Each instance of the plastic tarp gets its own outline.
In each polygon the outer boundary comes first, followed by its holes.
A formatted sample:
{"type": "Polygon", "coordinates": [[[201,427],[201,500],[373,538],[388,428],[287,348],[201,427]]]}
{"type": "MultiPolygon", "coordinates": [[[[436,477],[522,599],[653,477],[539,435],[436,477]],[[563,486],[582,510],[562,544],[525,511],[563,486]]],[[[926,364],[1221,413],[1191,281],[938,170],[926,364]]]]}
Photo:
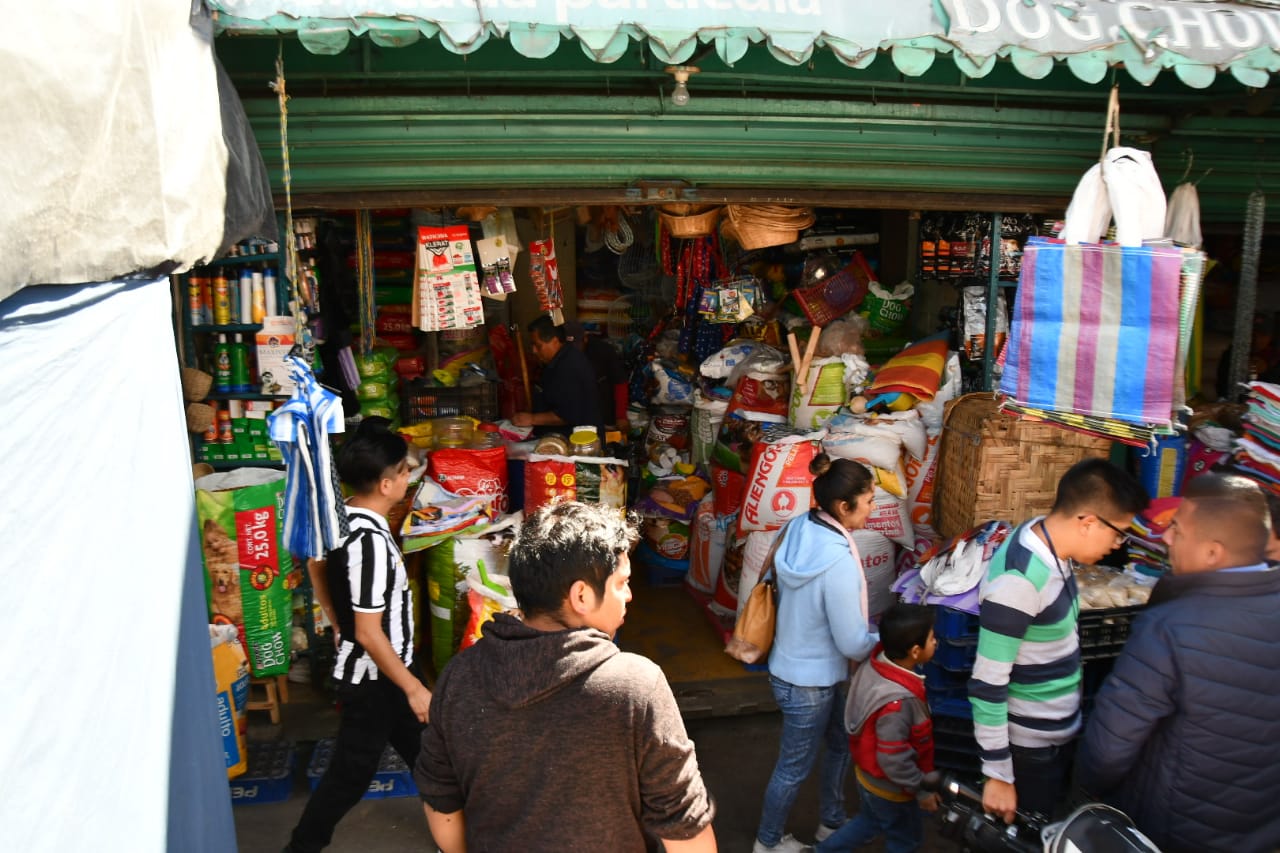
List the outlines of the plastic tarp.
{"type": "Polygon", "coordinates": [[[4,489],[0,493],[0,588],[5,589],[5,629],[0,634],[0,654],[9,664],[0,704],[0,773],[7,781],[0,809],[6,849],[18,851],[229,851],[236,845],[222,744],[219,738],[198,541],[194,537],[194,499],[167,279],[66,286],[31,286],[0,302],[0,399],[5,400],[0,455],[5,461],[4,489]]]}
{"type": "Polygon", "coordinates": [[[212,51],[211,25],[202,6],[170,0],[97,0],[93,3],[7,3],[0,53],[5,75],[0,97],[0,197],[0,299],[30,283],[69,283],[112,280],[141,270],[162,273],[215,257],[224,240],[228,151],[223,135],[218,83],[212,51]]]}
{"type": "Polygon", "coordinates": [[[1218,72],[1227,70],[1244,85],[1262,88],[1280,67],[1280,6],[1273,0],[1225,0],[1216,3],[1181,0],[903,0],[880,4],[824,0],[206,0],[217,13],[218,31],[256,34],[293,33],[312,53],[340,54],[352,36],[367,36],[379,47],[405,46],[424,38],[436,38],[450,51],[467,55],[494,38],[505,39],[524,57],[545,58],[573,39],[595,62],[614,62],[626,54],[632,41],[643,41],[660,63],[682,64],[709,43],[728,66],[742,58],[752,43],[763,43],[778,61],[792,65],[807,65],[816,50],[829,50],[846,66],[864,69],[883,51],[904,75],[921,76],[939,55],[950,55],[960,72],[976,79],[989,73],[998,60],[1009,60],[1024,76],[1040,80],[1062,60],[1076,77],[1095,84],[1111,66],[1121,65],[1140,83],[1148,86],[1163,69],[1171,69],[1186,86],[1209,87],[1218,72]]]}

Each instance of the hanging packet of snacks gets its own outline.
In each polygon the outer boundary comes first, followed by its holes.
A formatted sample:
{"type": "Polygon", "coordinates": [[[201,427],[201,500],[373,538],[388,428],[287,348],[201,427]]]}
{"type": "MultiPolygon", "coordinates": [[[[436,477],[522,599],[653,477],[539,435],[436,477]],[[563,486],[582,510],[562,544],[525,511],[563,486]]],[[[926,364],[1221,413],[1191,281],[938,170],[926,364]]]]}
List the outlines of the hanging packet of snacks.
{"type": "Polygon", "coordinates": [[[563,325],[563,293],[558,268],[553,238],[531,241],[529,245],[530,257],[530,274],[537,296],[540,310],[550,314],[555,325],[563,325]]]}
{"type": "Polygon", "coordinates": [[[482,295],[500,301],[505,300],[508,294],[515,292],[515,282],[511,270],[512,265],[510,247],[505,237],[501,235],[495,237],[480,239],[476,244],[482,271],[482,295]]]}
{"type": "Polygon", "coordinates": [[[726,324],[742,322],[754,314],[757,308],[762,302],[762,293],[758,283],[753,276],[728,280],[715,281],[701,291],[699,298],[698,313],[707,323],[726,324]]]}
{"type": "MultiPolygon", "coordinates": [[[[987,324],[987,286],[981,285],[962,288],[962,300],[963,348],[966,359],[979,361],[983,356],[987,324]]],[[[995,337],[992,349],[992,353],[999,353],[1004,344],[1009,329],[1007,304],[1003,290],[997,290],[995,337]]]]}
{"type": "Polygon", "coordinates": [[[482,301],[475,263],[471,248],[470,232],[468,226],[452,226],[441,228],[423,226],[418,228],[415,281],[419,328],[425,331],[474,328],[484,323],[482,301]]]}

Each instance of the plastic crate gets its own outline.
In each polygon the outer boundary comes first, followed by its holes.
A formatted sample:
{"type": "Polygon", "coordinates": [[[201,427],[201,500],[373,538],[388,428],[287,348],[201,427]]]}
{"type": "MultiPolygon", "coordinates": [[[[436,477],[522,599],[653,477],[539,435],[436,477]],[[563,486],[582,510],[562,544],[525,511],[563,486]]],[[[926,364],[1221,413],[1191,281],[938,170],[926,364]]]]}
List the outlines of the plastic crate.
{"type": "MultiPolygon", "coordinates": [[[[410,770],[395,750],[387,746],[381,758],[378,770],[365,793],[362,799],[377,799],[416,796],[418,792],[410,770]]],[[[336,740],[331,737],[317,741],[307,772],[310,789],[315,790],[331,760],[336,740]]]]}
{"type": "Polygon", "coordinates": [[[263,741],[251,740],[246,743],[247,768],[244,774],[230,781],[231,796],[233,805],[245,805],[278,802],[288,799],[293,788],[292,778],[296,755],[293,742],[279,740],[263,741]]]}
{"type": "Polygon", "coordinates": [[[924,667],[927,700],[933,714],[962,719],[971,719],[972,713],[967,691],[968,672],[952,672],[931,662],[924,667]]]}
{"type": "Polygon", "coordinates": [[[944,640],[938,641],[932,663],[947,670],[966,673],[972,670],[977,657],[977,641],[975,640],[956,642],[944,640]]]}
{"type": "Polygon", "coordinates": [[[496,421],[500,415],[499,406],[498,383],[486,381],[479,384],[453,387],[435,387],[422,380],[413,380],[405,385],[402,392],[400,412],[402,425],[413,425],[439,417],[452,416],[470,416],[483,421],[496,421]]]}
{"type": "Polygon", "coordinates": [[[980,623],[978,615],[942,606],[936,608],[935,635],[939,641],[973,640],[975,643],[978,636],[980,623]]]}
{"type": "Polygon", "coordinates": [[[1119,656],[1129,635],[1134,617],[1141,608],[1137,606],[1130,607],[1084,610],[1080,611],[1078,624],[1080,640],[1081,656],[1084,661],[1112,658],[1119,656]]]}
{"type": "Polygon", "coordinates": [[[935,755],[935,764],[938,768],[978,774],[981,767],[980,750],[973,732],[973,724],[971,719],[942,713],[935,711],[932,718],[934,735],[935,755]]]}
{"type": "Polygon", "coordinates": [[[676,586],[680,585],[686,577],[689,567],[689,559],[675,560],[661,556],[646,543],[642,541],[636,548],[633,555],[636,562],[644,566],[649,586],[653,587],[676,586]]]}

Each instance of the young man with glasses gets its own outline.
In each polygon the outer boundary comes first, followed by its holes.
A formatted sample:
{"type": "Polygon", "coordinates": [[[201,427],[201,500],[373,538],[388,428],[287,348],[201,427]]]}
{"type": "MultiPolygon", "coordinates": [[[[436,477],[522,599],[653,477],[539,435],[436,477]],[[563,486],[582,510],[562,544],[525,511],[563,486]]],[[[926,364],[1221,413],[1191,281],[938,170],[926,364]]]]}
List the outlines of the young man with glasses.
{"type": "Polygon", "coordinates": [[[1122,544],[1134,515],[1146,508],[1149,498],[1139,483],[1131,476],[1102,459],[1088,459],[1070,468],[1059,482],[1055,502],[1048,515],[1033,519],[1016,528],[993,557],[982,586],[979,643],[969,693],[984,772],[983,806],[1011,823],[1017,810],[1051,816],[1064,791],[1070,763],[1069,744],[1080,729],[1081,661],[1077,629],[1079,604],[1073,565],[1096,563],[1122,544]]]}

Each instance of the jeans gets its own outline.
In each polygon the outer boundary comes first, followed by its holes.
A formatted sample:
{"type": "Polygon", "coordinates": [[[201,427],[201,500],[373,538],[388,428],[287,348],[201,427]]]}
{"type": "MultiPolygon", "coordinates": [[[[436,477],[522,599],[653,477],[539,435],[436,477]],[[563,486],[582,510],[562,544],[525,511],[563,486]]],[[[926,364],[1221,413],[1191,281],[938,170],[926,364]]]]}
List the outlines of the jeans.
{"type": "Polygon", "coordinates": [[[920,849],[923,839],[922,811],[914,799],[906,802],[894,802],[874,794],[859,784],[861,804],[858,814],[816,847],[817,853],[851,853],[883,834],[886,840],[884,853],[911,853],[920,849]]]}
{"type": "Polygon", "coordinates": [[[1054,818],[1055,811],[1064,798],[1071,767],[1071,744],[1057,746],[1034,748],[1011,745],[1018,810],[1026,812],[1036,812],[1047,818],[1054,818]]]}
{"type": "Polygon", "coordinates": [[[377,770],[383,751],[389,742],[411,769],[415,766],[424,727],[410,707],[404,693],[385,675],[376,680],[366,680],[357,685],[339,685],[341,713],[337,738],[328,768],[312,794],[292,835],[288,849],[293,853],[315,853],[329,844],[337,823],[364,795],[377,770]]]}
{"type": "Polygon", "coordinates": [[[843,722],[847,681],[828,687],[798,687],[771,675],[771,687],[776,701],[784,717],[779,756],[766,790],[762,815],[756,839],[766,846],[775,846],[780,842],[788,816],[804,780],[809,776],[820,749],[825,747],[820,794],[820,819],[825,826],[838,827],[845,823],[844,784],[850,761],[848,738],[843,722]]]}

